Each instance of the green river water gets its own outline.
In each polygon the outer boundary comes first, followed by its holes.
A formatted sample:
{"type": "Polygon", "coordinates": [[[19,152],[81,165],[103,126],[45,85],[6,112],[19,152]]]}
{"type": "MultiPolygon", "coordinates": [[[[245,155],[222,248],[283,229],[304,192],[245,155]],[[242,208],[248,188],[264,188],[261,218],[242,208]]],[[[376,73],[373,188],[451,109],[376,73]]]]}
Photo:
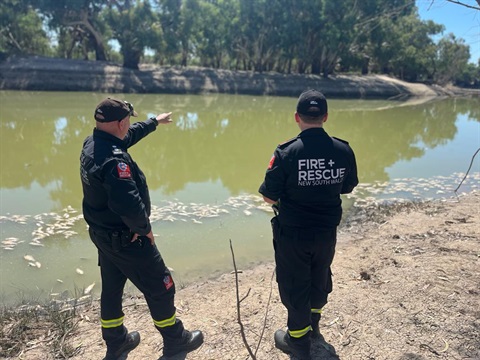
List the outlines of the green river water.
{"type": "MultiPolygon", "coordinates": [[[[233,243],[238,268],[273,260],[269,219],[272,214],[261,200],[257,191],[276,145],[299,134],[293,116],[296,103],[295,98],[224,95],[160,95],[128,94],[115,96],[133,103],[141,120],[158,113],[172,111],[173,124],[164,125],[129,151],[147,176],[153,208],[152,220],[158,246],[169,267],[173,268],[176,282],[181,285],[215,276],[232,270],[229,240],[233,243]]],[[[88,237],[86,225],[81,216],[81,188],[79,176],[79,156],[84,138],[93,131],[93,108],[107,95],[92,93],[1,91],[0,96],[0,230],[0,302],[9,303],[32,298],[45,298],[81,294],[84,288],[95,283],[94,294],[100,287],[96,250],[88,237]]],[[[445,99],[416,104],[391,101],[329,100],[329,119],[324,128],[329,134],[349,141],[356,154],[361,184],[352,195],[344,198],[345,214],[356,201],[395,201],[399,199],[427,199],[451,196],[468,169],[472,156],[480,146],[480,101],[476,99],[445,99]]],[[[479,188],[480,162],[477,158],[459,192],[479,188]]]]}

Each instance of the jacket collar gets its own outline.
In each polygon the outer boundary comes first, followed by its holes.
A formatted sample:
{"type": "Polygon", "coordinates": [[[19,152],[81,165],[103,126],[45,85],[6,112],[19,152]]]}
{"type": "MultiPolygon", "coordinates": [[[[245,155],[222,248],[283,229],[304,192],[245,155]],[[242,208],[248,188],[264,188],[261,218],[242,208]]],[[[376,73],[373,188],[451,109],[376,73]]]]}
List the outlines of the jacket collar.
{"type": "Polygon", "coordinates": [[[117,146],[121,148],[125,148],[125,144],[124,140],[120,139],[117,137],[104,131],[94,128],[93,133],[93,137],[96,138],[100,138],[110,142],[117,146]]]}
{"type": "Polygon", "coordinates": [[[322,135],[326,135],[327,134],[324,128],[318,127],[313,127],[315,128],[311,128],[303,130],[299,135],[299,137],[316,136],[322,135]]]}

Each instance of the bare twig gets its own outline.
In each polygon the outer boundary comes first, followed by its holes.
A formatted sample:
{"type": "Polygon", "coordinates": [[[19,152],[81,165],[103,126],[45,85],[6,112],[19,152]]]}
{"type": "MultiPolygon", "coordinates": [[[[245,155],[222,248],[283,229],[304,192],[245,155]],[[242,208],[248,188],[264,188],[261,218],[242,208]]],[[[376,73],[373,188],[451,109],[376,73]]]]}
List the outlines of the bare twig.
{"type": "Polygon", "coordinates": [[[447,0],[448,2],[463,6],[469,8],[477,10],[480,10],[480,0],[477,0],[477,2],[479,5],[479,7],[472,6],[468,4],[466,4],[462,2],[454,0],[447,0]]]}
{"type": "MultiPolygon", "coordinates": [[[[232,243],[231,238],[230,241],[230,246],[235,274],[236,291],[236,295],[237,303],[236,301],[237,311],[237,321],[240,326],[240,330],[243,342],[250,356],[253,360],[257,360],[255,355],[252,351],[248,343],[246,338],[243,324],[241,320],[240,306],[240,302],[241,302],[239,294],[238,275],[235,259],[232,243]]],[[[242,298],[242,302],[246,297],[246,296],[242,298]]]]}
{"type": "Polygon", "coordinates": [[[255,350],[255,355],[256,355],[261,343],[266,327],[267,318],[272,294],[273,286],[272,287],[273,281],[273,280],[275,273],[275,269],[272,273],[270,285],[270,290],[269,297],[267,303],[263,326],[258,343],[255,350]]]}
{"type": "Polygon", "coordinates": [[[480,149],[479,147],[474,154],[472,158],[468,169],[464,177],[461,181],[460,183],[454,191],[457,196],[458,196],[457,191],[460,187],[468,175],[469,172],[473,164],[474,159],[477,154],[479,153],[480,149]]]}
{"type": "Polygon", "coordinates": [[[240,303],[248,297],[251,290],[251,288],[248,289],[250,290],[248,290],[246,295],[241,299],[240,299],[239,303],[240,301],[240,303]]]}

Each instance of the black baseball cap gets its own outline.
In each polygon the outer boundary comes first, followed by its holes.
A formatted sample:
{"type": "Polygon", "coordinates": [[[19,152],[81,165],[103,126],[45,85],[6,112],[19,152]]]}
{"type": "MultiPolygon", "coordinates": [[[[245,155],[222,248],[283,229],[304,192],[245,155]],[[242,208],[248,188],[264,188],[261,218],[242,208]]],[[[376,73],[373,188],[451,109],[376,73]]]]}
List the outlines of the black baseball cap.
{"type": "Polygon", "coordinates": [[[313,117],[317,117],[322,116],[328,113],[327,101],[324,95],[320,92],[314,89],[310,89],[303,92],[299,97],[297,105],[297,113],[304,115],[313,117]]]}
{"type": "Polygon", "coordinates": [[[128,103],[128,102],[110,98],[107,98],[98,104],[95,110],[94,117],[96,121],[101,122],[108,122],[119,121],[123,119],[128,115],[136,117],[138,115],[134,109],[132,104],[128,103]]]}

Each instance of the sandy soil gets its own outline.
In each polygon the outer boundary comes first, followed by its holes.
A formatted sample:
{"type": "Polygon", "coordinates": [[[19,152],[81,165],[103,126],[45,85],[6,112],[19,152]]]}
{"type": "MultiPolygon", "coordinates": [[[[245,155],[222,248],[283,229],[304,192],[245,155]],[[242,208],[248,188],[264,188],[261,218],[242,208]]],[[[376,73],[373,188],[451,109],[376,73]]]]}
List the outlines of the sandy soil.
{"type": "MultiPolygon", "coordinates": [[[[336,257],[333,264],[334,288],[321,320],[321,331],[325,340],[313,343],[312,354],[313,360],[328,359],[480,359],[480,353],[480,266],[480,192],[474,192],[458,198],[424,203],[406,203],[380,207],[373,205],[356,209],[340,228],[336,257]]],[[[235,273],[179,290],[176,299],[178,315],[189,329],[201,329],[205,335],[205,343],[200,349],[187,355],[186,359],[217,360],[249,359],[248,352],[243,342],[237,318],[235,273]]],[[[274,348],[273,337],[275,330],[285,326],[286,312],[281,304],[273,274],[275,264],[264,264],[255,268],[244,270],[238,274],[240,299],[245,297],[240,306],[241,318],[249,345],[258,359],[273,360],[291,358],[274,348]]],[[[154,328],[143,297],[130,295],[124,300],[127,328],[140,331],[142,338],[141,345],[127,356],[129,360],[159,359],[161,355],[162,340],[154,328]]],[[[76,349],[76,355],[70,359],[102,359],[106,350],[100,337],[98,299],[91,304],[78,310],[76,318],[78,325],[74,333],[65,338],[65,343],[76,349]]],[[[47,328],[43,337],[27,342],[20,359],[52,359],[60,356],[50,353],[47,328]]]]}

